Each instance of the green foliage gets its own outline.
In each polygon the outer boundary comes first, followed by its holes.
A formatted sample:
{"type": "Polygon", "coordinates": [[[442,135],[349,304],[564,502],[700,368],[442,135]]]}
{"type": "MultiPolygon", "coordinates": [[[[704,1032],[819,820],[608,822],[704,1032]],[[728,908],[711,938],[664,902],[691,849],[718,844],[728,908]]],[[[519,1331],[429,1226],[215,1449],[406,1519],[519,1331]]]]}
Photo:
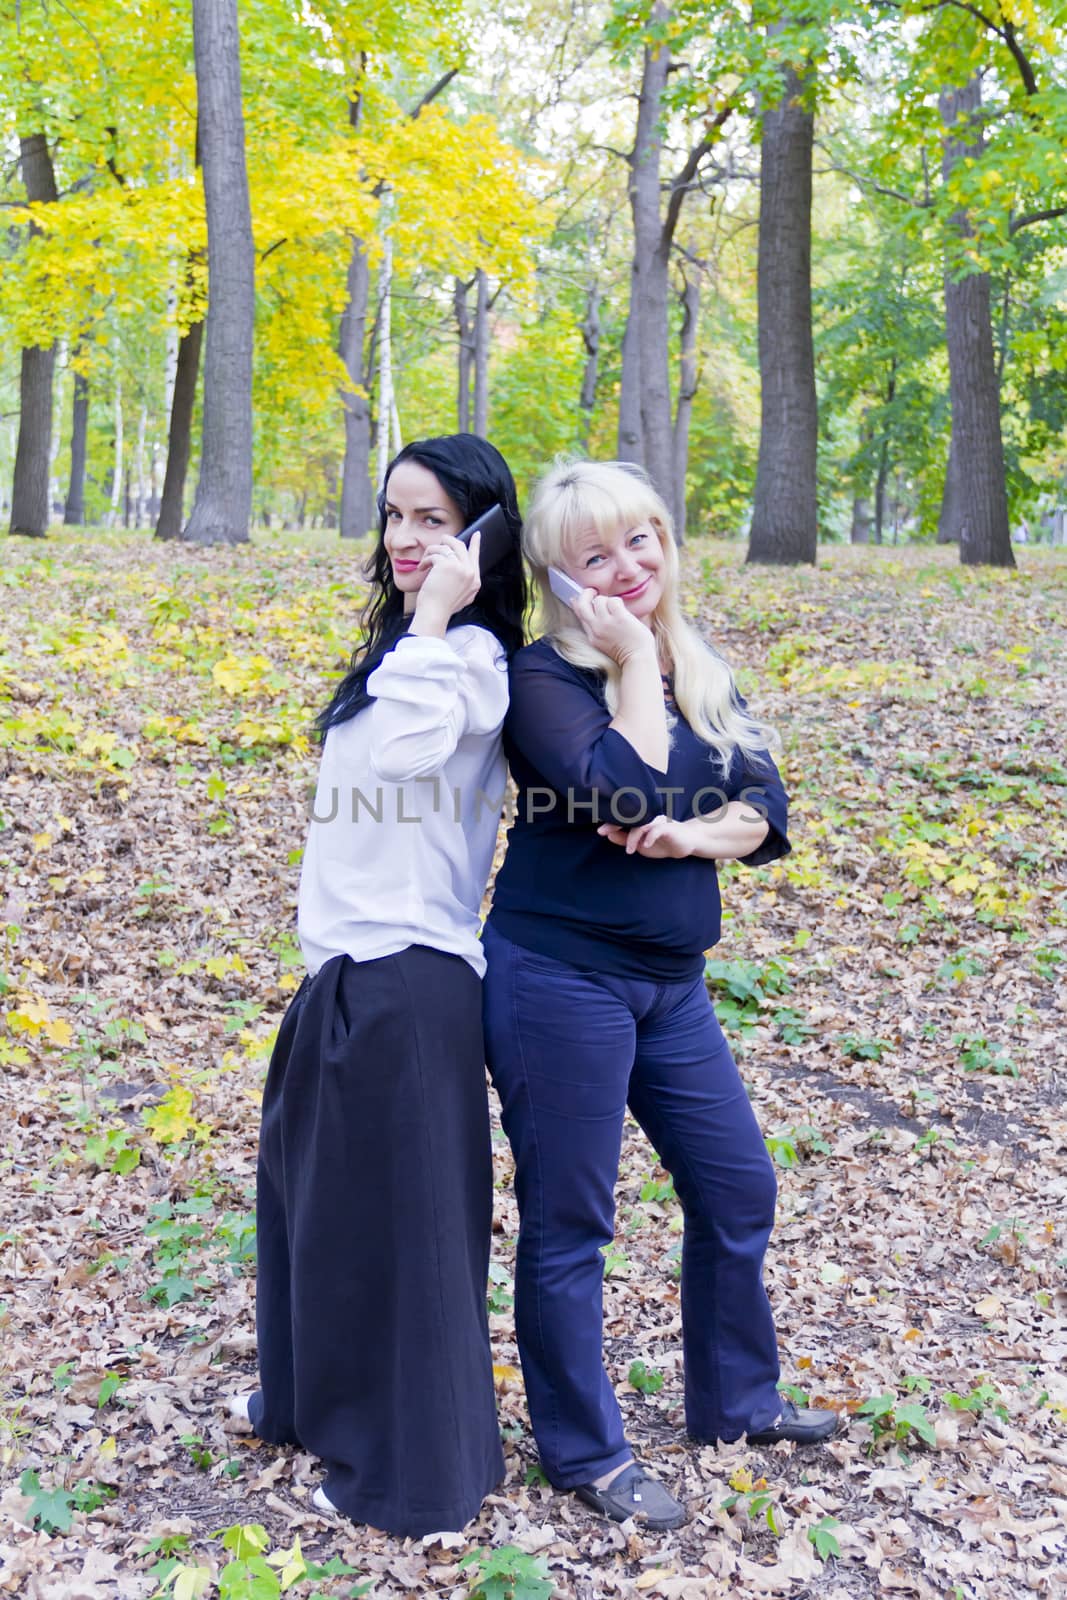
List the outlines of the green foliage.
{"type": "Polygon", "coordinates": [[[718,1018],[726,1030],[738,1032],[751,1027],[761,1020],[761,1010],[775,995],[788,992],[792,987],[785,964],[774,960],[759,964],[751,961],[708,958],[705,962],[705,979],[711,988],[718,1018]]]}
{"type": "Polygon", "coordinates": [[[800,1045],[806,1042],[816,1031],[815,1025],[808,1021],[803,1012],[787,1007],[778,1007],[773,1014],[773,1020],[784,1043],[791,1045],[800,1045]]]}
{"type": "Polygon", "coordinates": [[[188,1434],[180,1436],[179,1441],[186,1450],[194,1466],[201,1471],[209,1471],[214,1464],[215,1459],[210,1450],[205,1446],[202,1436],[198,1434],[188,1434]]]}
{"type": "Polygon", "coordinates": [[[547,1600],[552,1593],[554,1585],[543,1562],[511,1545],[504,1545],[494,1550],[476,1549],[468,1552],[459,1562],[460,1568],[477,1567],[477,1577],[469,1591],[469,1600],[547,1600]]]}
{"type": "Polygon", "coordinates": [[[489,1287],[487,1301],[487,1307],[490,1314],[504,1314],[512,1309],[514,1302],[514,1286],[510,1273],[502,1264],[493,1261],[489,1268],[489,1287]]]}
{"type": "MultiPolygon", "coordinates": [[[[260,1524],[236,1524],[215,1533],[230,1558],[222,1567],[217,1577],[217,1600],[275,1600],[299,1586],[306,1596],[305,1585],[329,1579],[356,1577],[359,1571],[336,1556],[323,1564],[306,1560],[298,1538],[290,1548],[271,1551],[268,1531],[260,1524]]],[[[181,1536],[152,1540],[142,1552],[160,1557],[148,1573],[158,1584],[153,1600],[168,1596],[175,1600],[195,1600],[207,1594],[212,1582],[212,1567],[179,1559],[189,1551],[189,1536],[181,1536]]],[[[352,1584],[344,1592],[353,1600],[371,1593],[372,1581],[352,1584]]]]}
{"type": "Polygon", "coordinates": [[[795,1168],[807,1156],[829,1155],[832,1149],[813,1125],[795,1125],[789,1130],[784,1130],[765,1136],[765,1144],[775,1163],[785,1168],[795,1168]]]}
{"type": "Polygon", "coordinates": [[[601,1246],[600,1252],[604,1260],[604,1277],[624,1277],[628,1274],[630,1266],[629,1258],[621,1251],[616,1248],[614,1244],[601,1246]]]}
{"type": "MultiPolygon", "coordinates": [[[[776,1492],[768,1488],[765,1480],[761,1478],[750,1488],[737,1489],[720,1501],[721,1509],[728,1510],[740,1507],[750,1521],[762,1520],[769,1531],[776,1539],[782,1535],[776,1518],[777,1502],[776,1492]]],[[[740,1474],[735,1474],[730,1480],[732,1485],[738,1481],[740,1474]]]]}
{"type": "Polygon", "coordinates": [[[140,1162],[140,1151],[129,1143],[129,1131],[124,1127],[111,1129],[86,1137],[85,1148],[86,1159],[101,1170],[114,1172],[117,1176],[124,1176],[136,1169],[140,1162]]]}
{"type": "Polygon", "coordinates": [[[840,1037],[838,1042],[843,1054],[852,1059],[880,1061],[886,1051],[892,1047],[890,1041],[872,1037],[848,1033],[840,1037]]]}
{"type": "Polygon", "coordinates": [[[26,1516],[31,1526],[39,1527],[47,1533],[67,1534],[71,1529],[73,1516],[76,1512],[89,1513],[97,1509],[116,1493],[108,1486],[86,1480],[77,1482],[70,1488],[42,1485],[38,1471],[34,1469],[25,1469],[19,1480],[20,1492],[31,1499],[26,1516]]]}
{"type": "Polygon", "coordinates": [[[664,1180],[658,1179],[655,1175],[651,1175],[643,1182],[639,1194],[640,1202],[665,1204],[675,1200],[676,1196],[672,1177],[669,1173],[664,1180]]]}
{"type": "Polygon", "coordinates": [[[960,1032],[953,1035],[953,1044],[957,1049],[961,1064],[965,1072],[988,1072],[998,1075],[1008,1075],[1019,1078],[1020,1071],[1006,1047],[990,1043],[984,1036],[960,1032]]]}
{"type": "Polygon", "coordinates": [[[981,1378],[966,1395],[962,1395],[953,1391],[946,1391],[944,1395],[945,1403],[952,1409],[981,1417],[988,1413],[994,1415],[1004,1422],[1009,1421],[1009,1413],[1002,1399],[999,1389],[987,1378],[981,1378]]]}
{"type": "Polygon", "coordinates": [[[522,499],[528,495],[537,476],[555,456],[578,451],[581,429],[579,403],[584,353],[576,319],[572,311],[560,306],[548,308],[542,316],[522,328],[519,339],[497,355],[492,367],[491,410],[492,437],[510,464],[522,499]]]}
{"type": "Polygon", "coordinates": [[[825,1516],[816,1524],[807,1530],[807,1537],[812,1544],[819,1559],[824,1561],[832,1557],[840,1557],[840,1547],[833,1531],[841,1525],[833,1516],[825,1516]]]}
{"type": "Polygon", "coordinates": [[[886,1392],[866,1400],[856,1414],[869,1422],[872,1437],[869,1452],[885,1443],[910,1444],[920,1441],[932,1447],[936,1446],[936,1437],[925,1407],[921,1402],[899,1402],[892,1393],[886,1392]]]}
{"type": "Polygon", "coordinates": [[[631,1365],[628,1372],[628,1382],[635,1389],[644,1394],[654,1394],[659,1392],[665,1381],[664,1374],[654,1367],[648,1367],[643,1360],[635,1360],[631,1365]]]}
{"type": "Polygon", "coordinates": [[[128,1380],[128,1376],[115,1372],[105,1372],[99,1387],[97,1398],[97,1406],[100,1410],[111,1401],[128,1380]]]}

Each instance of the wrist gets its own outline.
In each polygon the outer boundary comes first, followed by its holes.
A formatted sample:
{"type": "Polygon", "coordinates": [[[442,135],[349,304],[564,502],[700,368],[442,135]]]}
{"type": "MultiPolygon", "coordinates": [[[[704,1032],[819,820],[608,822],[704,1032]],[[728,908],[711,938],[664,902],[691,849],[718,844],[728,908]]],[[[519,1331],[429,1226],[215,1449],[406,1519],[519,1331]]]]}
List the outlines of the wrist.
{"type": "Polygon", "coordinates": [[[631,646],[624,647],[616,658],[620,670],[632,665],[651,663],[655,669],[657,678],[659,677],[658,662],[654,637],[649,633],[647,642],[641,641],[631,646]]]}
{"type": "Polygon", "coordinates": [[[699,819],[694,818],[677,824],[677,831],[676,838],[682,842],[684,858],[688,858],[697,853],[701,837],[699,826],[699,819]],[[697,827],[693,827],[693,823],[697,823],[697,827]]]}
{"type": "Polygon", "coordinates": [[[445,638],[451,613],[436,605],[423,606],[417,603],[408,634],[414,636],[445,638]]]}

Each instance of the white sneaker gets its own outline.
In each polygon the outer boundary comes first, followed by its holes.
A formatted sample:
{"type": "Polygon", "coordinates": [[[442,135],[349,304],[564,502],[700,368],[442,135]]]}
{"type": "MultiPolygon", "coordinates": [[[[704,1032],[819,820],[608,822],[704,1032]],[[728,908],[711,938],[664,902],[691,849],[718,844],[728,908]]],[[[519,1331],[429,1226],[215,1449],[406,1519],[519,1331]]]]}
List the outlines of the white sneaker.
{"type": "Polygon", "coordinates": [[[313,1491],[311,1498],[311,1504],[318,1510],[326,1514],[339,1515],[338,1509],[326,1494],[324,1489],[320,1486],[313,1491]]]}
{"type": "Polygon", "coordinates": [[[250,1422],[250,1406],[251,1394],[242,1394],[240,1395],[231,1395],[226,1402],[226,1409],[230,1416],[236,1419],[250,1422]]]}

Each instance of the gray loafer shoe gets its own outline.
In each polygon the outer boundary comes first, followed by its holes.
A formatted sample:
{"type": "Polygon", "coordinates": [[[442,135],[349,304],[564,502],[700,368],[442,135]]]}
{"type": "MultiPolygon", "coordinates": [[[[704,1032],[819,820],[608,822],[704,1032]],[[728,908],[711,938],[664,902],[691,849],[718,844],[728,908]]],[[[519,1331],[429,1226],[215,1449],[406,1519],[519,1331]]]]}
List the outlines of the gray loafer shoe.
{"type": "Polygon", "coordinates": [[[746,1434],[747,1444],[754,1446],[768,1446],[784,1441],[790,1441],[800,1445],[809,1445],[822,1442],[831,1437],[838,1431],[840,1420],[838,1412],[828,1409],[799,1408],[791,1401],[787,1400],[783,1402],[781,1414],[777,1422],[767,1428],[746,1434]]]}
{"type": "Polygon", "coordinates": [[[686,1508],[656,1480],[652,1478],[636,1463],[632,1463],[616,1476],[606,1488],[600,1489],[591,1484],[577,1486],[572,1490],[582,1501],[610,1519],[621,1522],[632,1517],[653,1529],[671,1529],[682,1525],[687,1519],[686,1508]]]}

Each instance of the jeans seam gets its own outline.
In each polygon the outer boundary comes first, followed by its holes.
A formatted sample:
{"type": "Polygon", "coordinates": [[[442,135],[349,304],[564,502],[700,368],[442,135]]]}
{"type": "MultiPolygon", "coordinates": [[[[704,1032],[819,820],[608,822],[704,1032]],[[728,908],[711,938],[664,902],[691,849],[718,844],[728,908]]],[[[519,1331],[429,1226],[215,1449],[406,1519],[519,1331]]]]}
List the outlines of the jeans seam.
{"type": "MultiPolygon", "coordinates": [[[[711,1344],[715,1377],[714,1406],[716,1415],[722,1417],[722,1386],[718,1313],[718,1294],[714,1291],[710,1298],[711,1344]]],[[[716,1231],[713,1226],[709,1231],[714,1257],[712,1280],[714,1285],[717,1281],[721,1267],[722,1254],[716,1231]]],[[[699,1192],[700,1187],[688,1157],[683,1154],[680,1164],[685,1176],[689,1179],[695,1194],[699,1192]]],[[[682,1289],[684,1290],[686,1231],[683,1231],[682,1289]]],[[[663,1161],[658,1141],[652,1141],[658,1157],[663,1161]]],[[[683,1293],[683,1350],[685,1339],[684,1296],[683,1293]]]]}

